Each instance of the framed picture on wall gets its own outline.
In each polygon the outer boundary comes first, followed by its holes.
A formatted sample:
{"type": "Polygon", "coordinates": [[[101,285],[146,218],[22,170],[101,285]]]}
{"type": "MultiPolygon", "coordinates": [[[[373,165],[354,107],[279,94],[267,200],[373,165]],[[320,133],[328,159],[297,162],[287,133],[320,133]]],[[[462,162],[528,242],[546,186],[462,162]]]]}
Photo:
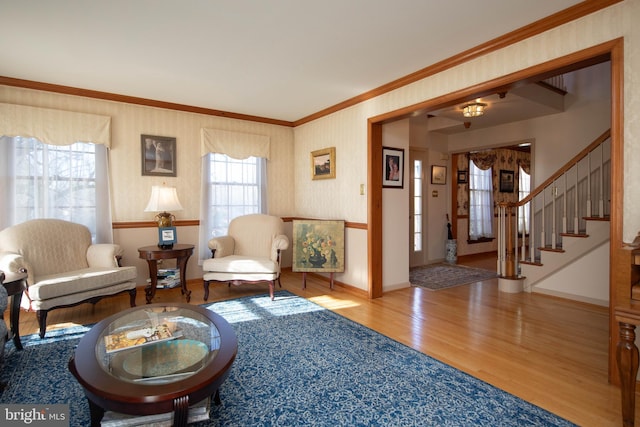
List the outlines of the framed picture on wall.
{"type": "Polygon", "coordinates": [[[514,171],[504,170],[500,170],[499,183],[499,191],[506,193],[513,193],[514,189],[514,171]]]}
{"type": "Polygon", "coordinates": [[[324,149],[318,150],[311,152],[311,166],[312,180],[325,179],[332,179],[336,177],[336,160],[335,147],[332,147],[324,149]]]}
{"type": "Polygon", "coordinates": [[[383,162],[382,166],[383,180],[383,188],[403,188],[404,162],[404,149],[393,148],[389,147],[383,147],[383,162]]]}
{"type": "Polygon", "coordinates": [[[447,173],[446,166],[444,166],[432,165],[431,176],[431,182],[432,184],[436,184],[445,185],[446,183],[446,177],[447,173]]]}
{"type": "Polygon", "coordinates": [[[457,182],[459,184],[466,184],[468,181],[468,171],[466,170],[460,170],[458,171],[457,182]]]}
{"type": "Polygon", "coordinates": [[[148,135],[141,135],[142,176],[177,176],[176,165],[176,138],[148,135]]]}

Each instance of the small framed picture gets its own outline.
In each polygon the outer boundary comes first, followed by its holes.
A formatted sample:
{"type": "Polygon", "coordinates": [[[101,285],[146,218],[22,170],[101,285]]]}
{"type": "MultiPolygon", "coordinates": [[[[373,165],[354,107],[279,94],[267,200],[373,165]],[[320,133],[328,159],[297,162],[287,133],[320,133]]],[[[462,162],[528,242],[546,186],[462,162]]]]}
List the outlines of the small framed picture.
{"type": "Polygon", "coordinates": [[[383,163],[382,167],[383,179],[382,183],[384,188],[403,188],[404,164],[404,149],[393,148],[389,147],[383,147],[383,163]]]}
{"type": "Polygon", "coordinates": [[[458,172],[457,179],[457,183],[460,184],[466,184],[468,181],[468,171],[466,170],[459,170],[458,172]]]}
{"type": "Polygon", "coordinates": [[[513,193],[514,189],[514,171],[506,170],[500,170],[499,183],[499,191],[506,193],[513,193]]]}
{"type": "Polygon", "coordinates": [[[325,179],[331,179],[336,177],[336,163],[335,147],[332,147],[324,149],[318,150],[311,152],[311,166],[312,180],[325,179]]]}
{"type": "Polygon", "coordinates": [[[159,237],[159,241],[158,246],[162,248],[171,248],[177,241],[176,227],[172,226],[172,227],[158,227],[159,237]]]}
{"type": "Polygon", "coordinates": [[[446,183],[447,170],[446,166],[444,166],[432,165],[431,174],[431,184],[445,185],[446,183]]]}
{"type": "Polygon", "coordinates": [[[141,135],[142,167],[142,175],[157,176],[177,176],[176,165],[176,138],[148,135],[141,135]]]}

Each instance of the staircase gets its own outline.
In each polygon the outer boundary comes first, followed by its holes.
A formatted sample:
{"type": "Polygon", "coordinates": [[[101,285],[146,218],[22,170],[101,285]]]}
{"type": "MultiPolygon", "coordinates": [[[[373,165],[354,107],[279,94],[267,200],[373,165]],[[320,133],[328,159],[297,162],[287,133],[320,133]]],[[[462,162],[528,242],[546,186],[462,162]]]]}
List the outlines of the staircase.
{"type": "Polygon", "coordinates": [[[610,165],[610,130],[607,130],[570,161],[518,203],[504,203],[499,206],[498,225],[498,271],[501,289],[511,292],[520,291],[545,293],[608,306],[609,261],[610,165]]]}

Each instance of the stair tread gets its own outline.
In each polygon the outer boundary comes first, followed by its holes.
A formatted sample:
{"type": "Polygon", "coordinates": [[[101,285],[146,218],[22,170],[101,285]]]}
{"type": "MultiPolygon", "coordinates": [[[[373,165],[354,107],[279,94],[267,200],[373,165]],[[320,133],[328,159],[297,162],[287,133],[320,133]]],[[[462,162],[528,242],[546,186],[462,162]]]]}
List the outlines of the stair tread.
{"type": "Polygon", "coordinates": [[[584,233],[560,233],[560,236],[567,237],[573,237],[584,238],[588,238],[589,236],[588,234],[584,233]]]}
{"type": "Polygon", "coordinates": [[[538,250],[543,251],[556,252],[560,253],[564,253],[565,251],[559,244],[555,249],[550,246],[544,247],[539,247],[538,250]]]}
{"type": "Polygon", "coordinates": [[[587,217],[583,217],[584,220],[597,221],[610,221],[610,216],[608,215],[606,215],[602,217],[593,217],[595,216],[587,217]]]}

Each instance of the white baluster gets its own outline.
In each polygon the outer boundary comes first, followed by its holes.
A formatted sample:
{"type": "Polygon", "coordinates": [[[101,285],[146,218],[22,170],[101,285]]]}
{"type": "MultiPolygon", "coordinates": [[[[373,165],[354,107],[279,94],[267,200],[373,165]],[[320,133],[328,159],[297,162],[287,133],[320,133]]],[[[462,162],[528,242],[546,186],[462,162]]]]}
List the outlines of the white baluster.
{"type": "Polygon", "coordinates": [[[563,176],[564,178],[563,200],[563,207],[562,228],[562,233],[567,233],[567,198],[568,194],[567,189],[567,172],[565,172],[563,176]]]}
{"type": "Polygon", "coordinates": [[[603,169],[604,163],[604,151],[603,144],[600,144],[600,150],[601,154],[600,157],[600,180],[599,203],[599,217],[602,218],[604,217],[604,167],[603,169]]]}
{"type": "Polygon", "coordinates": [[[552,207],[552,213],[551,218],[552,216],[551,233],[551,245],[552,249],[556,249],[556,235],[557,231],[556,222],[556,207],[557,187],[554,182],[551,187],[552,207]]]}
{"type": "Polygon", "coordinates": [[[542,192],[542,198],[541,219],[541,247],[545,247],[546,245],[545,230],[546,198],[546,190],[545,188],[542,192]]]}
{"type": "Polygon", "coordinates": [[[578,235],[579,229],[579,194],[578,190],[579,176],[579,162],[577,162],[575,166],[576,170],[576,177],[574,191],[574,205],[575,203],[574,210],[575,208],[574,215],[574,233],[578,235]]]}
{"type": "Polygon", "coordinates": [[[592,215],[591,196],[591,152],[589,152],[587,156],[588,161],[587,182],[587,212],[586,216],[589,217],[593,216],[592,215]]]}
{"type": "Polygon", "coordinates": [[[529,228],[530,226],[529,233],[529,258],[531,262],[535,262],[535,205],[535,197],[531,199],[529,209],[530,214],[529,219],[530,217],[529,228]]]}

